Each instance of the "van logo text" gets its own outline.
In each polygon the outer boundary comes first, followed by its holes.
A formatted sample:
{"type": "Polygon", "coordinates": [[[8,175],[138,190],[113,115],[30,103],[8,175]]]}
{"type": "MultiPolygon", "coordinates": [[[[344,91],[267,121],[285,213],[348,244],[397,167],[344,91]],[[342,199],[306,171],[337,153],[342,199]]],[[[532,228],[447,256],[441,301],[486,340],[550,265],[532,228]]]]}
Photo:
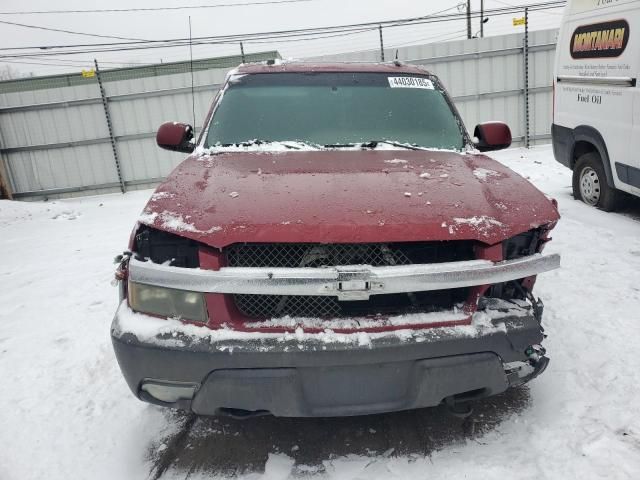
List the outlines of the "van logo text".
{"type": "Polygon", "coordinates": [[[629,26],[626,20],[616,20],[602,23],[581,26],[576,29],[572,36],[570,46],[570,51],[572,58],[577,59],[598,58],[617,57],[623,53],[628,43],[629,37],[629,26]]]}

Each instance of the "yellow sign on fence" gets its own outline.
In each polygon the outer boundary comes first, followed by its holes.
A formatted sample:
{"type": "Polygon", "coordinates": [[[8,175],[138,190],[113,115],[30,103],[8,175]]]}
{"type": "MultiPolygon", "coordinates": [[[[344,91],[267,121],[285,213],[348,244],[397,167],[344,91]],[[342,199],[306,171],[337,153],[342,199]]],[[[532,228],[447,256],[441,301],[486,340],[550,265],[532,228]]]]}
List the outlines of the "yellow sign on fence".
{"type": "Polygon", "coordinates": [[[518,26],[525,25],[525,17],[520,17],[522,18],[513,18],[513,26],[518,26]]]}
{"type": "Polygon", "coordinates": [[[91,70],[83,70],[81,71],[82,77],[87,78],[94,77],[95,75],[95,70],[93,69],[89,69],[91,70]]]}

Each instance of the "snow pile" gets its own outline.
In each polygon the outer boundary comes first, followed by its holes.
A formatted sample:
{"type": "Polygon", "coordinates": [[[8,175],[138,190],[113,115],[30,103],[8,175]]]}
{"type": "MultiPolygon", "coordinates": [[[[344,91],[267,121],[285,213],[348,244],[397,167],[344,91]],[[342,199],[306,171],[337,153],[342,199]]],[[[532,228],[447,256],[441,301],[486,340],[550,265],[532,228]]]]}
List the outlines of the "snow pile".
{"type": "MultiPolygon", "coordinates": [[[[199,157],[213,155],[231,152],[244,152],[271,153],[275,154],[290,151],[298,151],[355,150],[370,149],[366,143],[353,143],[352,145],[336,147],[325,147],[321,145],[295,140],[287,141],[269,141],[253,140],[230,145],[214,145],[207,147],[200,145],[196,146],[193,154],[199,157]]],[[[386,151],[411,150],[419,149],[417,150],[461,153],[460,150],[452,149],[430,148],[429,149],[417,147],[411,144],[407,143],[391,141],[378,141],[373,149],[386,151]]],[[[384,162],[389,164],[402,165],[407,163],[407,160],[397,159],[392,159],[384,162]]]]}
{"type": "Polygon", "coordinates": [[[397,327],[434,324],[468,320],[469,316],[458,310],[429,313],[400,315],[377,320],[373,319],[352,320],[348,319],[325,320],[310,318],[296,318],[286,317],[248,324],[247,327],[257,329],[262,328],[287,327],[293,330],[289,332],[246,332],[235,330],[226,326],[220,329],[211,329],[205,326],[183,323],[176,319],[162,319],[134,312],[127,305],[125,301],[118,307],[115,331],[118,336],[131,334],[141,341],[167,346],[178,346],[203,341],[213,344],[232,340],[258,342],[265,340],[273,340],[280,342],[295,340],[297,349],[303,350],[307,348],[309,343],[370,345],[372,341],[393,337],[403,340],[413,339],[419,342],[444,335],[448,336],[475,337],[505,330],[503,324],[494,325],[491,321],[494,316],[479,312],[473,315],[472,324],[418,329],[403,328],[381,332],[366,332],[340,333],[333,330],[356,328],[397,327]],[[321,332],[307,333],[305,329],[321,329],[321,332]]]}
{"type": "Polygon", "coordinates": [[[499,177],[503,176],[500,173],[493,170],[482,168],[475,168],[472,173],[475,177],[482,181],[486,181],[488,177],[499,177]]]}
{"type": "MultiPolygon", "coordinates": [[[[460,218],[458,217],[452,218],[456,225],[468,225],[483,235],[488,236],[494,227],[504,227],[505,225],[501,222],[491,217],[482,215],[484,216],[475,216],[467,218],[460,218]]],[[[457,228],[453,225],[449,225],[450,232],[454,231],[457,228]]]]}
{"type": "Polygon", "coordinates": [[[155,201],[173,198],[176,196],[175,193],[163,191],[159,192],[156,192],[151,195],[150,200],[151,201],[155,201]]]}
{"type": "Polygon", "coordinates": [[[229,145],[216,145],[206,148],[201,145],[194,150],[194,154],[198,156],[213,155],[221,153],[234,152],[252,152],[275,153],[280,153],[288,151],[319,151],[321,148],[307,143],[295,141],[287,141],[271,142],[255,141],[253,142],[244,142],[239,144],[229,145]]]}
{"type": "Polygon", "coordinates": [[[155,212],[150,212],[145,210],[140,216],[138,220],[140,222],[149,225],[153,225],[173,231],[191,232],[195,233],[208,234],[217,232],[222,230],[222,228],[218,226],[214,226],[206,230],[198,230],[193,224],[188,222],[189,215],[183,216],[183,215],[165,210],[161,213],[155,212]]]}
{"type": "Polygon", "coordinates": [[[408,163],[407,160],[399,159],[393,159],[389,160],[385,160],[384,163],[393,164],[404,164],[408,163]]]}
{"type": "Polygon", "coordinates": [[[68,206],[63,202],[14,202],[7,200],[0,200],[0,225],[8,225],[28,221],[45,221],[49,219],[58,220],[74,220],[82,214],[76,210],[68,206]]]}

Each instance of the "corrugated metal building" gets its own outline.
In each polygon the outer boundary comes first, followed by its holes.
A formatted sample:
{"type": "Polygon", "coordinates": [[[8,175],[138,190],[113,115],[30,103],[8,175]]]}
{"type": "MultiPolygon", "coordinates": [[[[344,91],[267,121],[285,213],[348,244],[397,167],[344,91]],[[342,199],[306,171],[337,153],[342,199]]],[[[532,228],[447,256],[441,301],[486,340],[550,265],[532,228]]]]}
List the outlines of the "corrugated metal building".
{"type": "MultiPolygon", "coordinates": [[[[184,155],[157,149],[154,138],[157,127],[166,120],[193,122],[191,87],[190,62],[177,62],[147,66],[107,70],[100,73],[111,124],[109,128],[97,76],[83,77],[80,73],[23,79],[0,82],[0,145],[1,157],[15,198],[51,196],[81,192],[85,194],[120,191],[122,182],[127,190],[159,182],[183,159],[184,155]],[[114,158],[114,147],[118,161],[114,158]]],[[[200,127],[209,106],[228,70],[242,62],[241,56],[197,60],[193,61],[193,70],[196,130],[200,127]]],[[[279,57],[277,51],[245,55],[246,62],[262,61],[279,57]]]]}

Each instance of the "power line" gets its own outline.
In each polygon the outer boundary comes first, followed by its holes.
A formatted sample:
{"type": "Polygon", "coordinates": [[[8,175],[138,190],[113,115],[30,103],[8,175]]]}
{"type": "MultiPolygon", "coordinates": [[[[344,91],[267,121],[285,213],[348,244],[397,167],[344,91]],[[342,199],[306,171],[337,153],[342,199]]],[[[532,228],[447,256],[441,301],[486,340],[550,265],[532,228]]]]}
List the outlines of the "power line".
{"type": "Polygon", "coordinates": [[[400,47],[413,44],[417,42],[421,42],[427,40],[431,40],[440,38],[445,37],[448,39],[449,36],[456,37],[462,33],[466,33],[466,28],[461,30],[452,32],[446,32],[442,34],[427,37],[419,38],[401,43],[390,46],[387,48],[393,48],[400,47]]]}
{"type": "Polygon", "coordinates": [[[95,34],[74,31],[62,29],[25,24],[14,22],[0,20],[0,24],[3,24],[25,28],[36,29],[40,30],[57,32],[69,34],[85,36],[102,38],[123,40],[140,41],[147,41],[139,38],[124,37],[107,35],[95,34]]]}
{"type": "Polygon", "coordinates": [[[33,11],[8,11],[0,12],[0,15],[20,15],[43,14],[65,14],[88,13],[110,13],[133,12],[166,11],[189,9],[204,9],[213,8],[236,7],[296,3],[309,2],[314,0],[272,0],[260,2],[250,2],[238,4],[233,3],[206,5],[183,6],[163,7],[149,7],[113,9],[98,9],[76,10],[55,10],[33,11]]]}
{"type": "MultiPolygon", "coordinates": [[[[311,38],[296,38],[285,40],[263,40],[257,41],[247,40],[246,43],[243,39],[243,43],[259,44],[268,43],[284,43],[304,41],[310,41],[329,38],[341,37],[372,31],[377,31],[379,27],[377,24],[360,29],[356,29],[345,31],[344,33],[330,34],[323,35],[318,33],[319,36],[311,38]]],[[[436,15],[458,8],[456,7],[451,7],[428,14],[428,16],[436,15]]]]}
{"type": "MultiPolygon", "coordinates": [[[[379,24],[384,24],[389,22],[408,21],[412,21],[415,19],[425,19],[454,9],[457,7],[450,7],[445,9],[430,13],[426,15],[412,19],[385,21],[379,22],[371,22],[364,24],[356,24],[340,26],[311,28],[283,31],[269,32],[265,34],[260,33],[220,36],[214,37],[195,37],[193,41],[216,39],[221,39],[216,42],[211,41],[206,43],[233,43],[254,37],[258,39],[263,38],[264,35],[272,34],[279,37],[290,37],[328,33],[332,31],[339,32],[345,32],[352,28],[372,26],[377,29],[379,24]]],[[[175,46],[179,46],[183,44],[188,44],[191,40],[187,38],[179,38],[176,39],[143,40],[139,39],[129,42],[121,42],[82,44],[58,45],[52,45],[25,47],[10,47],[0,48],[0,51],[9,50],[43,49],[64,48],[99,47],[120,46],[126,47],[141,44],[162,43],[166,43],[170,44],[176,42],[175,46]]],[[[87,52],[92,53],[98,52],[98,50],[87,52]]]]}
{"type": "MultiPolygon", "coordinates": [[[[326,27],[322,27],[242,34],[219,36],[199,37],[193,38],[193,45],[235,43],[240,41],[249,42],[259,40],[270,40],[275,41],[285,38],[294,38],[298,40],[307,37],[314,36],[319,39],[321,34],[349,33],[353,34],[362,32],[366,27],[377,27],[381,25],[385,28],[458,20],[465,17],[467,13],[456,13],[443,15],[431,14],[419,17],[326,27]]],[[[83,48],[79,50],[56,52],[30,53],[29,56],[72,55],[86,53],[98,53],[161,48],[172,48],[186,45],[189,39],[172,39],[93,44],[0,48],[0,51],[64,48],[83,48]]],[[[559,7],[565,5],[565,1],[552,1],[528,5],[529,11],[534,11],[559,7]]],[[[521,11],[521,7],[505,7],[486,10],[484,14],[496,16],[510,14],[521,11]]],[[[5,58],[22,57],[23,54],[13,53],[0,56],[5,58]]],[[[473,19],[479,16],[479,12],[471,14],[473,19]]]]}
{"type": "Polygon", "coordinates": [[[253,44],[260,44],[287,43],[294,42],[311,41],[332,38],[348,36],[371,31],[378,30],[378,27],[369,27],[361,29],[349,31],[344,33],[330,34],[320,36],[288,39],[280,40],[249,40],[242,43],[253,44]]]}
{"type": "MultiPolygon", "coordinates": [[[[336,32],[345,31],[349,29],[372,26],[392,27],[411,23],[416,24],[455,20],[466,17],[466,13],[458,13],[443,15],[438,15],[454,8],[449,8],[422,16],[402,19],[377,21],[354,24],[286,30],[266,32],[202,37],[196,37],[192,40],[219,40],[221,44],[227,41],[236,41],[254,38],[270,38],[278,36],[294,36],[307,34],[336,32]]],[[[57,45],[22,47],[10,47],[0,48],[0,50],[12,50],[35,49],[91,47],[108,46],[126,46],[149,43],[188,42],[189,38],[177,38],[175,39],[140,40],[139,41],[83,44],[57,45]]],[[[566,5],[566,1],[560,0],[527,5],[530,11],[537,8],[553,8],[566,5]]],[[[514,13],[521,10],[520,6],[489,9],[485,11],[485,16],[489,14],[497,15],[514,13]]],[[[480,12],[473,12],[472,16],[478,17],[480,12]]]]}
{"type": "MultiPolygon", "coordinates": [[[[39,62],[19,60],[7,60],[3,59],[2,63],[22,64],[31,65],[35,65],[57,67],[78,67],[89,66],[90,68],[94,68],[91,61],[84,62],[82,65],[77,64],[57,63],[51,62],[47,63],[43,61],[39,62]]],[[[152,63],[145,64],[126,62],[109,62],[107,63],[119,65],[124,67],[132,65],[140,66],[153,65],[152,63]]],[[[104,61],[99,63],[105,63],[104,61]]]]}
{"type": "MultiPolygon", "coordinates": [[[[87,63],[92,63],[95,61],[92,59],[73,59],[69,58],[49,57],[44,57],[44,58],[25,55],[25,56],[18,57],[29,60],[32,59],[41,61],[54,62],[65,62],[69,63],[69,66],[74,66],[74,64],[83,65],[87,63]]],[[[155,63],[149,62],[125,61],[111,61],[101,60],[100,62],[101,64],[132,65],[152,65],[155,63]]],[[[4,61],[9,61],[7,60],[1,60],[4,61]]]]}
{"type": "MultiPolygon", "coordinates": [[[[80,64],[93,63],[93,59],[67,59],[55,57],[50,57],[40,58],[36,57],[37,60],[45,61],[60,62],[69,62],[71,65],[76,64],[80,64]]],[[[113,64],[120,65],[124,64],[129,65],[151,65],[155,63],[151,62],[124,61],[111,61],[101,60],[99,64],[113,64]]],[[[31,57],[20,57],[29,59],[31,57]]]]}
{"type": "MultiPolygon", "coordinates": [[[[525,4],[513,4],[498,0],[492,0],[495,1],[495,2],[506,6],[524,8],[528,6],[525,4]]],[[[546,12],[542,11],[544,12],[539,12],[542,13],[552,15],[562,15],[562,13],[552,12],[546,12]]]]}

